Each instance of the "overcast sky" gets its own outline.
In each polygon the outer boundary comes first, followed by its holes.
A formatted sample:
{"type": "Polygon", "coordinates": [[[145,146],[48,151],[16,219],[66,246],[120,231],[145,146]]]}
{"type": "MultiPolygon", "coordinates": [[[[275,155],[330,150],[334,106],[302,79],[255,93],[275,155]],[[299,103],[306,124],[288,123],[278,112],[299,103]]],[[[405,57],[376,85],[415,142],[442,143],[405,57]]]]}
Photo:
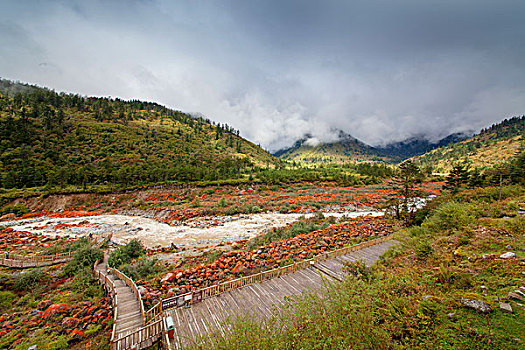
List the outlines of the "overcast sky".
{"type": "Polygon", "coordinates": [[[453,132],[474,131],[508,117],[525,114],[525,0],[382,0],[344,1],[276,0],[202,1],[194,0],[58,1],[0,0],[0,77],[32,83],[62,91],[91,95],[149,100],[188,112],[199,112],[214,120],[234,126],[247,138],[271,150],[287,146],[308,132],[320,140],[332,140],[335,129],[340,129],[364,141],[376,145],[421,134],[433,140],[453,132]]]}

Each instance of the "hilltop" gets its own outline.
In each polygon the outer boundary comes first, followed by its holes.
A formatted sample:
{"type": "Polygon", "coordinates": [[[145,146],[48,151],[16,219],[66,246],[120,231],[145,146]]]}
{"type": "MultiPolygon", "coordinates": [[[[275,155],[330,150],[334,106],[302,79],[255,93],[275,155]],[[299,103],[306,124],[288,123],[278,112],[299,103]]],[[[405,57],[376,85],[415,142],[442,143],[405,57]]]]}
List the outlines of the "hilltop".
{"type": "Polygon", "coordinates": [[[86,97],[75,94],[59,93],[48,89],[0,79],[0,187],[9,189],[41,186],[63,188],[69,185],[84,188],[89,185],[101,185],[119,188],[170,181],[208,181],[248,177],[251,172],[261,168],[274,168],[280,161],[256,145],[239,136],[239,132],[230,126],[170,109],[156,103],[134,100],[126,101],[116,98],[86,97]]]}
{"type": "Polygon", "coordinates": [[[505,162],[518,153],[523,144],[525,129],[525,116],[509,118],[482,130],[471,138],[456,143],[452,143],[446,146],[435,149],[423,155],[412,158],[417,163],[424,166],[432,166],[435,172],[441,173],[450,171],[455,163],[462,162],[467,162],[470,166],[482,169],[505,162]]]}

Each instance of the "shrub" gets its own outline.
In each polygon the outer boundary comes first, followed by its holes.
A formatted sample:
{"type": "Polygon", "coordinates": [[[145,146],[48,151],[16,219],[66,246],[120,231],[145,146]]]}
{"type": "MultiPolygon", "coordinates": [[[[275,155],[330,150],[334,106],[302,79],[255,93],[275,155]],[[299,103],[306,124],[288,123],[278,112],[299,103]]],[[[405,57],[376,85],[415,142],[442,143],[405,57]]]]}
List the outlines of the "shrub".
{"type": "Polygon", "coordinates": [[[224,208],[228,206],[228,202],[225,197],[221,197],[218,203],[218,205],[220,208],[224,208]]]}
{"type": "Polygon", "coordinates": [[[260,207],[256,206],[251,206],[249,212],[252,213],[259,213],[263,210],[260,207]]]}
{"type": "Polygon", "coordinates": [[[28,271],[27,270],[20,273],[17,277],[14,286],[14,290],[23,290],[27,291],[32,289],[38,285],[45,277],[44,272],[40,268],[36,268],[28,271]]]}
{"type": "Polygon", "coordinates": [[[423,224],[424,227],[428,227],[436,231],[452,231],[460,229],[475,223],[475,217],[470,213],[472,209],[470,205],[462,204],[455,202],[448,202],[439,206],[429,220],[423,224]]]}
{"type": "Polygon", "coordinates": [[[389,265],[393,259],[401,255],[404,251],[404,249],[402,245],[398,244],[391,246],[385,253],[381,255],[380,260],[383,264],[389,265]]]}
{"type": "Polygon", "coordinates": [[[269,231],[265,234],[254,238],[249,241],[248,245],[248,249],[254,249],[260,246],[282,239],[292,238],[298,235],[315,231],[325,226],[319,226],[311,221],[297,221],[287,228],[275,228],[269,231]]]}
{"type": "Polygon", "coordinates": [[[416,254],[417,255],[419,259],[424,259],[428,257],[433,251],[431,244],[428,240],[422,240],[417,243],[417,244],[415,248],[416,254]]]}
{"type": "Polygon", "coordinates": [[[437,277],[437,281],[442,284],[451,284],[454,278],[454,272],[449,269],[442,264],[441,264],[438,270],[437,277]]]}
{"type": "Polygon", "coordinates": [[[467,233],[465,233],[458,237],[457,242],[457,247],[458,247],[469,244],[470,240],[470,235],[467,233]]]}
{"type": "Polygon", "coordinates": [[[69,348],[68,340],[67,339],[66,335],[60,335],[62,336],[58,336],[55,341],[54,341],[50,344],[50,348],[54,350],[64,350],[69,348]]]}
{"type": "Polygon", "coordinates": [[[12,302],[17,298],[15,294],[9,291],[0,291],[0,313],[2,313],[8,310],[12,306],[12,302]]]}
{"type": "Polygon", "coordinates": [[[135,259],[139,257],[144,253],[144,249],[142,243],[137,239],[133,239],[125,245],[113,251],[110,255],[108,262],[110,266],[117,268],[125,264],[129,264],[135,259]]]}
{"type": "Polygon", "coordinates": [[[95,280],[92,275],[92,267],[84,267],[79,270],[75,272],[75,278],[71,285],[72,288],[76,291],[83,294],[88,297],[103,297],[103,290],[101,286],[95,280]]]}
{"type": "Polygon", "coordinates": [[[28,213],[29,211],[28,207],[20,205],[8,205],[4,207],[3,207],[1,211],[2,216],[3,215],[12,213],[18,216],[24,214],[28,213]]]}
{"type": "Polygon", "coordinates": [[[457,288],[462,289],[466,289],[470,288],[474,285],[473,284],[471,276],[467,273],[459,273],[454,276],[454,284],[457,288]]]}
{"type": "Polygon", "coordinates": [[[64,275],[69,277],[77,274],[82,272],[86,267],[91,271],[97,259],[102,260],[104,257],[104,253],[100,249],[92,247],[89,242],[90,241],[85,241],[76,251],[72,259],[65,267],[63,271],[64,275]]]}
{"type": "Polygon", "coordinates": [[[372,280],[374,276],[373,272],[371,268],[366,266],[366,264],[362,261],[356,261],[354,262],[344,262],[344,270],[351,275],[355,276],[355,277],[364,281],[368,281],[372,280]]]}
{"type": "Polygon", "coordinates": [[[146,278],[159,272],[159,268],[156,265],[157,260],[154,258],[149,259],[139,259],[136,263],[132,264],[127,264],[120,267],[121,272],[122,272],[132,279],[136,281],[137,280],[146,278]]]}
{"type": "Polygon", "coordinates": [[[413,226],[409,228],[406,231],[410,237],[414,238],[415,237],[422,237],[428,235],[428,231],[426,228],[418,226],[413,226]]]}
{"type": "Polygon", "coordinates": [[[429,300],[423,299],[425,300],[421,300],[419,307],[419,312],[423,315],[429,317],[433,319],[436,317],[439,312],[440,308],[439,304],[431,300],[429,300]]]}
{"type": "Polygon", "coordinates": [[[236,205],[230,207],[225,209],[224,212],[225,215],[229,215],[230,216],[238,214],[240,212],[240,208],[236,205]]]}
{"type": "Polygon", "coordinates": [[[513,234],[518,235],[525,235],[525,217],[515,217],[517,218],[506,219],[501,221],[498,226],[509,231],[513,234]]]}

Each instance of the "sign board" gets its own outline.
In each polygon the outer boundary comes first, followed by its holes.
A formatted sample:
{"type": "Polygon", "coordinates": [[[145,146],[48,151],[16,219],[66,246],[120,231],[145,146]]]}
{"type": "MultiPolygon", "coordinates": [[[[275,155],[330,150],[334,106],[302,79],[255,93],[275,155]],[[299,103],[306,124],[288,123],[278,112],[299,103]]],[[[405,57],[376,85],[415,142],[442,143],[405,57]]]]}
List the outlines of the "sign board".
{"type": "Polygon", "coordinates": [[[194,292],[193,296],[194,300],[194,303],[197,303],[202,301],[202,291],[200,290],[195,292],[194,292]]]}

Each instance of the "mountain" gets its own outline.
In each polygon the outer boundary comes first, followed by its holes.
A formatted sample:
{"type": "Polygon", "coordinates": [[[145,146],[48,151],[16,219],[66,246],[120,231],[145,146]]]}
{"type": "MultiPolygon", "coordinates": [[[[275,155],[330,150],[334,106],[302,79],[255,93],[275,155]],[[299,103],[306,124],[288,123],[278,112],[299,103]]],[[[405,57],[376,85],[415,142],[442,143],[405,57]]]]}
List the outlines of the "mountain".
{"type": "Polygon", "coordinates": [[[521,147],[525,147],[525,116],[509,118],[482,130],[471,138],[439,148],[433,150],[420,156],[413,157],[413,160],[422,165],[427,165],[432,166],[435,172],[444,173],[450,171],[455,163],[465,161],[471,164],[472,167],[483,168],[491,167],[495,165],[506,161],[513,156],[518,153],[521,147]]]}
{"type": "Polygon", "coordinates": [[[410,138],[406,140],[389,144],[383,147],[377,147],[376,150],[381,156],[385,157],[397,162],[400,162],[411,157],[424,154],[436,148],[442,147],[452,143],[455,143],[467,139],[468,135],[461,133],[454,133],[434,143],[428,140],[423,136],[410,138]]]}
{"type": "Polygon", "coordinates": [[[0,79],[0,188],[16,188],[42,186],[58,186],[115,185],[123,187],[168,181],[216,180],[242,177],[258,167],[276,166],[280,161],[261,148],[239,136],[239,132],[227,125],[216,124],[205,118],[192,116],[154,103],[135,100],[125,101],[118,99],[79,96],[75,94],[57,93],[48,89],[0,79]]]}
{"type": "Polygon", "coordinates": [[[348,161],[381,160],[377,155],[374,148],[351,136],[339,130],[338,139],[336,142],[324,143],[312,142],[313,138],[309,134],[300,140],[296,141],[292,147],[275,152],[274,155],[284,160],[290,160],[298,162],[311,163],[339,163],[348,161]]]}
{"type": "Polygon", "coordinates": [[[338,141],[313,145],[309,142],[312,138],[308,135],[296,142],[292,147],[275,152],[274,155],[284,160],[307,163],[339,163],[351,161],[383,161],[397,163],[414,156],[423,154],[435,148],[465,139],[467,136],[463,134],[453,134],[433,143],[422,137],[414,137],[400,142],[392,143],[382,147],[373,147],[339,130],[338,141]]]}

